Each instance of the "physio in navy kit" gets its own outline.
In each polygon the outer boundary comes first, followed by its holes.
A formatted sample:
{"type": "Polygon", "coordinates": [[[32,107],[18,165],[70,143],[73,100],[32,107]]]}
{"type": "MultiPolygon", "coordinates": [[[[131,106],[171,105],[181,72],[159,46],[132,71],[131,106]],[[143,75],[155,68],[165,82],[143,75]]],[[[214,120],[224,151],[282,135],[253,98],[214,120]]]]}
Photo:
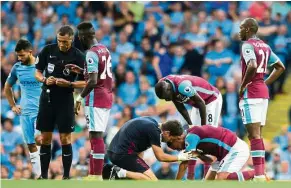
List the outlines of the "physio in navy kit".
{"type": "MultiPolygon", "coordinates": [[[[151,117],[139,117],[131,120],[125,123],[113,139],[110,145],[107,153],[110,160],[114,165],[110,170],[110,175],[109,179],[122,178],[126,178],[144,180],[158,180],[154,174],[149,167],[142,158],[143,152],[149,148],[152,147],[154,153],[156,157],[159,161],[168,162],[183,161],[188,160],[192,157],[190,153],[182,153],[178,156],[175,156],[164,153],[161,147],[161,142],[172,142],[180,137],[183,133],[183,129],[181,125],[178,121],[174,120],[168,121],[163,123],[159,123],[151,117]]],[[[106,179],[106,178],[103,173],[103,178],[106,179]]]]}

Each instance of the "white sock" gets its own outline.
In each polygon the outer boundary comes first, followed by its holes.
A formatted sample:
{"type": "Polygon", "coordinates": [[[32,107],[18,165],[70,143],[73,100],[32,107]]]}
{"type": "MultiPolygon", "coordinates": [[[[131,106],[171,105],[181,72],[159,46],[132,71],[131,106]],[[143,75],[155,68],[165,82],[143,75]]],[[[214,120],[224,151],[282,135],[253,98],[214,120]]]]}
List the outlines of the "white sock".
{"type": "Polygon", "coordinates": [[[127,170],[121,168],[119,172],[117,174],[118,177],[121,178],[126,178],[126,174],[127,170]]]}
{"type": "Polygon", "coordinates": [[[30,158],[32,165],[32,170],[35,176],[38,177],[41,175],[41,171],[40,158],[39,153],[37,150],[36,152],[30,153],[30,158]]]}

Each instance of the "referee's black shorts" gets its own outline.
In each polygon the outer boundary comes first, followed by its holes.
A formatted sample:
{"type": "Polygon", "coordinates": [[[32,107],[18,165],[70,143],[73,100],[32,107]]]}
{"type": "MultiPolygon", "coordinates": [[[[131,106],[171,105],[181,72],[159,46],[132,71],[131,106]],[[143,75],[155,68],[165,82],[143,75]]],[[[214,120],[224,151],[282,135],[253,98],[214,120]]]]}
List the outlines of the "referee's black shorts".
{"type": "Polygon", "coordinates": [[[70,133],[74,131],[74,102],[73,93],[59,94],[51,94],[53,93],[48,94],[45,90],[43,90],[40,97],[39,111],[38,113],[36,129],[42,132],[53,132],[56,127],[60,133],[70,133]]]}

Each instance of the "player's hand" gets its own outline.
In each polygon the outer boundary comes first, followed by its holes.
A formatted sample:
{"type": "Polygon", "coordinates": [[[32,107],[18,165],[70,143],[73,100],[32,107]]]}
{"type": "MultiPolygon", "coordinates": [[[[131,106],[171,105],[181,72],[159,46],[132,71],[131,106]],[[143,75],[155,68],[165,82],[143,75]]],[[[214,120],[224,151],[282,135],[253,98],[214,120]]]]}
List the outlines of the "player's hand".
{"type": "Polygon", "coordinates": [[[12,110],[15,114],[20,115],[21,113],[21,107],[19,106],[14,106],[13,105],[12,110]]]}
{"type": "Polygon", "coordinates": [[[76,101],[75,107],[74,110],[75,114],[78,115],[80,110],[81,105],[81,101],[76,101]]]}
{"type": "Polygon", "coordinates": [[[77,65],[73,64],[69,64],[65,65],[65,68],[69,69],[70,71],[76,73],[77,74],[81,74],[83,71],[83,69],[77,65]]]}
{"type": "Polygon", "coordinates": [[[192,157],[193,159],[193,156],[191,151],[187,152],[180,152],[178,156],[176,157],[178,157],[178,161],[187,161],[191,159],[192,157]]]}
{"type": "Polygon", "coordinates": [[[69,87],[71,84],[72,83],[62,78],[58,78],[57,80],[56,78],[56,85],[62,87],[69,87]]]}
{"type": "Polygon", "coordinates": [[[78,95],[77,99],[76,97],[76,102],[74,110],[76,115],[78,115],[78,114],[80,110],[81,105],[83,98],[82,99],[81,95],[78,95]]]}
{"type": "Polygon", "coordinates": [[[241,98],[242,97],[244,92],[246,88],[247,87],[243,87],[241,86],[239,90],[239,97],[241,98]]]}
{"type": "Polygon", "coordinates": [[[50,76],[46,81],[46,85],[52,85],[56,84],[56,78],[55,78],[52,76],[50,76]]]}

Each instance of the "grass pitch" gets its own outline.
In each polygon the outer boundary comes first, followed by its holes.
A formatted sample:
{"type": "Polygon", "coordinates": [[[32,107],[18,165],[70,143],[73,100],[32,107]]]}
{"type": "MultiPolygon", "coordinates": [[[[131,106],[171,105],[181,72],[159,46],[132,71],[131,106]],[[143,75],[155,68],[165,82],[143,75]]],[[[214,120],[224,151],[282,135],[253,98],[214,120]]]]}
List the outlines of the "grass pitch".
{"type": "Polygon", "coordinates": [[[171,180],[167,181],[149,182],[141,181],[107,181],[99,182],[95,181],[73,180],[69,180],[63,181],[59,180],[41,180],[37,181],[29,180],[21,180],[17,181],[13,180],[1,180],[1,188],[199,188],[245,188],[267,188],[271,187],[282,188],[291,188],[291,181],[282,182],[277,181],[265,182],[246,182],[224,181],[213,181],[209,182],[195,181],[175,181],[171,180]]]}

